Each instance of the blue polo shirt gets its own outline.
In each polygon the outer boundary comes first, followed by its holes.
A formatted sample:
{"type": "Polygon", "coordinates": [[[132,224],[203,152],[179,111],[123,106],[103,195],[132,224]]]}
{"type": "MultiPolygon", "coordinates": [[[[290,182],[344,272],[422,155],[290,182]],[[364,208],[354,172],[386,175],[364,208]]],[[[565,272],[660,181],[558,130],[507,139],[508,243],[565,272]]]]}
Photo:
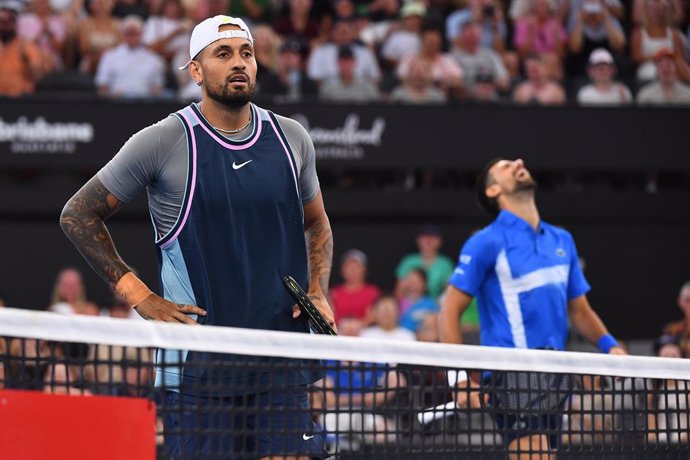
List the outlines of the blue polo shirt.
{"type": "Polygon", "coordinates": [[[477,298],[480,327],[480,338],[483,345],[504,347],[531,348],[549,347],[560,350],[565,348],[568,330],[568,302],[588,292],[590,288],[580,268],[577,251],[572,236],[565,230],[541,221],[536,232],[527,222],[504,209],[491,224],[475,234],[467,241],[461,251],[458,263],[449,283],[467,294],[477,298]]]}

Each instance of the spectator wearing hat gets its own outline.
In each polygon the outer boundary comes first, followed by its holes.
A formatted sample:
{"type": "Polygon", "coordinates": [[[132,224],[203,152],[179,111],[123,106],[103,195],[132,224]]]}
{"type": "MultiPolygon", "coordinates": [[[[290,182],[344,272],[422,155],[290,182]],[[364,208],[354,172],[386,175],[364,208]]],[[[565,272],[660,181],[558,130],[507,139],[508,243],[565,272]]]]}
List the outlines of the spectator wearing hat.
{"type": "Polygon", "coordinates": [[[317,46],[311,52],[307,66],[307,75],[312,79],[320,83],[338,77],[338,57],[339,49],[344,46],[350,46],[353,51],[355,62],[355,75],[359,78],[373,82],[377,82],[381,76],[379,65],[373,52],[368,48],[356,43],[357,32],[353,21],[340,20],[334,23],[331,35],[331,41],[317,46]]]}
{"type": "Polygon", "coordinates": [[[621,24],[609,11],[605,4],[604,0],[587,0],[582,2],[578,11],[570,16],[568,27],[569,36],[568,45],[570,53],[567,59],[568,63],[569,74],[583,75],[587,68],[588,58],[594,49],[603,48],[615,54],[620,54],[624,52],[626,42],[625,33],[621,24]]]}
{"type": "Polygon", "coordinates": [[[605,48],[598,48],[591,53],[587,68],[589,76],[592,82],[579,90],[577,97],[579,105],[621,105],[633,103],[632,93],[624,84],[613,80],[617,69],[612,56],[605,48]]]}
{"type": "Polygon", "coordinates": [[[479,23],[475,21],[469,21],[463,24],[461,33],[456,37],[450,54],[460,66],[463,72],[463,93],[467,98],[481,100],[493,100],[497,97],[496,89],[505,91],[509,88],[510,80],[508,72],[499,55],[493,49],[482,46],[481,41],[481,29],[479,23]],[[481,79],[479,89],[474,86],[481,79]],[[480,90],[477,94],[476,89],[480,90]]]}
{"type": "Polygon", "coordinates": [[[260,93],[278,97],[284,102],[297,102],[307,98],[316,96],[318,92],[318,87],[315,82],[308,78],[304,71],[304,48],[300,39],[288,39],[281,46],[278,58],[277,69],[273,72],[268,72],[258,77],[258,86],[260,93]]]}
{"type": "Polygon", "coordinates": [[[418,252],[406,255],[400,262],[396,269],[397,284],[396,287],[396,297],[400,298],[400,294],[402,286],[402,281],[412,269],[421,269],[425,271],[427,277],[428,295],[434,299],[438,298],[443,291],[447,281],[450,277],[455,267],[453,261],[446,256],[440,253],[443,241],[440,229],[434,225],[428,224],[423,226],[417,234],[416,241],[418,252]]]}
{"type": "Polygon", "coordinates": [[[400,11],[400,21],[398,25],[394,27],[383,44],[381,51],[381,56],[389,67],[394,68],[406,55],[416,54],[421,49],[421,36],[423,21],[426,14],[426,8],[422,3],[416,2],[411,2],[404,5],[400,11]]]}
{"type": "Polygon", "coordinates": [[[34,92],[36,85],[45,73],[46,69],[43,62],[40,48],[34,43],[18,36],[17,22],[19,4],[0,3],[0,96],[19,96],[34,92]]]}
{"type": "Polygon", "coordinates": [[[123,20],[121,25],[122,43],[116,47],[104,53],[97,70],[95,81],[100,95],[116,98],[140,98],[156,96],[161,94],[164,81],[164,66],[161,58],[156,54],[143,46],[141,38],[143,24],[141,19],[136,16],[129,16],[123,20]]]}
{"type": "Polygon", "coordinates": [[[338,70],[338,76],[330,79],[323,83],[319,91],[321,99],[325,101],[348,103],[364,103],[377,101],[380,97],[378,89],[369,81],[357,76],[355,73],[356,62],[354,52],[350,46],[343,46],[338,51],[338,58],[337,62],[338,70]]]}
{"type": "Polygon", "coordinates": [[[339,324],[341,318],[356,318],[361,320],[365,326],[371,325],[374,320],[371,309],[381,293],[380,289],[375,285],[367,282],[366,278],[368,263],[368,259],[365,253],[357,249],[350,249],[342,255],[340,261],[340,272],[343,282],[331,288],[330,295],[335,317],[336,324],[339,324]]]}
{"type": "Polygon", "coordinates": [[[553,105],[564,104],[566,100],[565,92],[561,85],[549,78],[547,71],[546,65],[542,56],[535,54],[527,58],[525,62],[527,80],[518,85],[513,92],[513,101],[519,104],[553,105]]]}
{"type": "Polygon", "coordinates": [[[500,93],[501,93],[500,81],[497,81],[492,73],[482,71],[476,75],[471,97],[472,100],[479,103],[501,103],[504,99],[500,93]]]}
{"type": "Polygon", "coordinates": [[[642,105],[646,104],[659,105],[671,105],[675,104],[686,105],[690,104],[690,87],[680,82],[678,74],[677,57],[675,53],[669,49],[662,49],[655,54],[654,61],[656,65],[658,80],[643,87],[637,95],[637,103],[642,105]]]}

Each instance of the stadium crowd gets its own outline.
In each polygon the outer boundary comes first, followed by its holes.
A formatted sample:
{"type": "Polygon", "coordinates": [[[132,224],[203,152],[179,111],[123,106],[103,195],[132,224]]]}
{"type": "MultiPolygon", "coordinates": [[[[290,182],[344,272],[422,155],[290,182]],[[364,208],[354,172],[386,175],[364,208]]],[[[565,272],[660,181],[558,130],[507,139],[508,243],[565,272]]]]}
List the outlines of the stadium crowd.
{"type": "Polygon", "coordinates": [[[252,26],[259,69],[258,94],[279,102],[314,100],[363,103],[380,101],[408,104],[438,104],[461,101],[530,104],[562,104],[570,101],[585,105],[660,104],[690,104],[690,71],[688,47],[688,2],[678,0],[382,0],[0,0],[0,96],[20,96],[35,93],[97,94],[111,98],[155,98],[196,100],[201,92],[186,72],[177,69],[186,62],[190,35],[194,25],[204,18],[219,14],[240,16],[252,26]]]}
{"type": "MultiPolygon", "coordinates": [[[[383,288],[367,281],[368,256],[357,248],[344,251],[338,258],[337,282],[331,288],[330,297],[341,336],[372,338],[394,341],[439,342],[439,306],[447,281],[455,267],[453,261],[441,252],[443,241],[439,227],[425,224],[416,235],[417,251],[403,256],[395,270],[395,284],[383,288]]],[[[421,411],[447,401],[452,393],[444,372],[406,369],[367,363],[346,363],[328,362],[325,377],[317,386],[312,404],[314,416],[332,445],[338,444],[338,449],[361,450],[367,445],[395,442],[409,429],[426,429],[422,426],[411,427],[409,419],[401,418],[401,412],[421,411]]],[[[0,341],[0,387],[31,389],[57,394],[105,394],[119,396],[139,396],[155,398],[153,350],[111,346],[94,346],[23,339],[6,339],[0,341]]],[[[563,444],[568,445],[607,445],[621,442],[617,437],[629,424],[648,427],[646,443],[687,445],[690,415],[688,382],[670,379],[650,381],[585,375],[578,379],[563,416],[563,444]]],[[[111,305],[102,308],[88,298],[80,271],[66,267],[57,274],[48,310],[65,315],[101,315],[138,321],[142,319],[121,298],[115,297],[111,305]]],[[[682,318],[665,326],[649,351],[656,356],[681,359],[690,356],[690,281],[682,285],[677,299],[682,318]]],[[[461,320],[463,330],[471,342],[479,327],[476,305],[466,311],[461,320]]],[[[457,426],[453,429],[481,435],[486,428],[486,414],[475,413],[469,427],[457,426]]],[[[422,424],[439,423],[433,419],[422,424]]]]}

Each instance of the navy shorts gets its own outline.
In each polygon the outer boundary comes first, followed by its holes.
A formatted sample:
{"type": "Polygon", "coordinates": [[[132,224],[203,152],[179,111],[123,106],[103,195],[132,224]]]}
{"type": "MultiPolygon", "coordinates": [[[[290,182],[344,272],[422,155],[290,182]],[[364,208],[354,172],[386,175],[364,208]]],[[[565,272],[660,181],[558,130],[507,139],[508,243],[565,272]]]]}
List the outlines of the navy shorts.
{"type": "Polygon", "coordinates": [[[264,456],[279,455],[303,455],[317,459],[326,458],[322,436],[314,431],[314,425],[309,408],[306,386],[295,389],[222,398],[202,398],[189,396],[170,391],[165,391],[161,412],[163,416],[166,458],[177,460],[228,459],[237,460],[250,459],[255,460],[264,456]]]}
{"type": "Polygon", "coordinates": [[[572,389],[572,382],[568,375],[529,372],[495,371],[483,378],[482,389],[489,397],[489,410],[506,446],[518,438],[535,435],[546,435],[551,449],[558,448],[562,427],[562,418],[565,404],[572,389]]]}

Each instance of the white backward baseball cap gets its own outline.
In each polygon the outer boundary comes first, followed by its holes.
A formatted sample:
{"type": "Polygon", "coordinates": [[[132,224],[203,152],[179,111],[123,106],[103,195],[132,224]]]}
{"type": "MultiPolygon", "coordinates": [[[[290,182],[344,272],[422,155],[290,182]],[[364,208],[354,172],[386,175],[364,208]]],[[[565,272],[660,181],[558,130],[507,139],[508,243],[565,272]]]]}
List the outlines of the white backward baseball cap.
{"type": "Polygon", "coordinates": [[[207,19],[195,26],[191,35],[190,44],[190,57],[188,62],[183,66],[178,69],[182,70],[186,69],[197,54],[201,52],[204,48],[218,40],[226,38],[243,38],[249,41],[253,46],[253,38],[249,29],[245,22],[241,19],[223,15],[218,15],[207,19]],[[226,25],[234,25],[240,28],[236,30],[231,30],[219,31],[220,27],[226,25]]]}

